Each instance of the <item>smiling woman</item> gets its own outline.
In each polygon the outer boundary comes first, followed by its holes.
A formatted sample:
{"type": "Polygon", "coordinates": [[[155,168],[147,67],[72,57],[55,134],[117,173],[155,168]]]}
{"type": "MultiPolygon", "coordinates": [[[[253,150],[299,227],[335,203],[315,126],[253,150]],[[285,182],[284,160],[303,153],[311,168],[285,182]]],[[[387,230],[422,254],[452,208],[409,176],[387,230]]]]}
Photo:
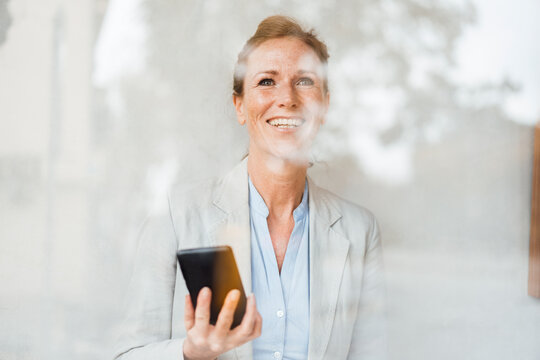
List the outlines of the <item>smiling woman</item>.
{"type": "Polygon", "coordinates": [[[249,134],[249,156],[223,178],[191,188],[178,186],[171,190],[166,217],[148,219],[141,236],[136,269],[131,286],[131,302],[123,335],[116,355],[117,359],[295,359],[384,359],[382,323],[381,243],[376,219],[369,211],[316,186],[307,175],[311,145],[326,115],[329,103],[326,69],[328,54],[325,45],[310,31],[304,31],[295,20],[282,16],[273,16],[263,20],[240,54],[234,76],[233,99],[239,123],[246,126],[249,134]],[[204,289],[197,294],[197,307],[193,306],[176,263],[176,251],[180,249],[227,244],[233,249],[246,292],[254,292],[247,300],[246,312],[240,326],[231,329],[234,312],[239,299],[237,290],[229,292],[215,325],[209,324],[211,289],[204,289]]]}

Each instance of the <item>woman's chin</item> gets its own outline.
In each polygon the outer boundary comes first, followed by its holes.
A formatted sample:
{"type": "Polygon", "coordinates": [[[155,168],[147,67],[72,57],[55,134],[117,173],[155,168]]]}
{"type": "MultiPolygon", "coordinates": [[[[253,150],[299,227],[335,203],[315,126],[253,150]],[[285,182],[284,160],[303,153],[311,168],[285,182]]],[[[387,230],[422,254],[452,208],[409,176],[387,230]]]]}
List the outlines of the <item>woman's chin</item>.
{"type": "Polygon", "coordinates": [[[310,153],[311,155],[310,147],[302,147],[295,145],[289,145],[287,146],[280,146],[279,148],[271,150],[272,157],[278,160],[289,162],[293,163],[300,166],[304,166],[308,164],[310,159],[310,153]]]}

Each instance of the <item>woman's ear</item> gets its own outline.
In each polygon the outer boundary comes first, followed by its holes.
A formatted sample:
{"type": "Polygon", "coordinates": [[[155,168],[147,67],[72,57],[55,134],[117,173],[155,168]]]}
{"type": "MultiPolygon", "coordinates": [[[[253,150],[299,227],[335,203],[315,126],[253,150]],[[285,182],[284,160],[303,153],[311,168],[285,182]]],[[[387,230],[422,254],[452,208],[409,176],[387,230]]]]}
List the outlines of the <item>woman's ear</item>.
{"type": "Polygon", "coordinates": [[[324,101],[323,99],[324,105],[323,104],[324,108],[323,113],[321,124],[324,124],[326,121],[326,117],[328,110],[330,102],[330,94],[327,90],[326,93],[324,95],[324,101]]]}
{"type": "Polygon", "coordinates": [[[237,95],[233,93],[233,103],[235,107],[237,115],[237,121],[238,121],[240,125],[245,125],[246,121],[243,110],[243,100],[242,96],[237,95]]]}

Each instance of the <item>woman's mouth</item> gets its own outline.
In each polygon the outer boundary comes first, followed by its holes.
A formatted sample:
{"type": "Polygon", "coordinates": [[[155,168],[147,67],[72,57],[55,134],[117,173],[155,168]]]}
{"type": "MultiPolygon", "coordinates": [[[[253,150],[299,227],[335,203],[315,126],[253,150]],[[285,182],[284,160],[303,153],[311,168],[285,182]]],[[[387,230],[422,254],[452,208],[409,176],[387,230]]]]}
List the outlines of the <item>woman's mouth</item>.
{"type": "Polygon", "coordinates": [[[289,129],[296,128],[300,126],[304,123],[304,120],[299,118],[273,118],[275,119],[268,120],[267,123],[275,127],[283,129],[289,129]]]}

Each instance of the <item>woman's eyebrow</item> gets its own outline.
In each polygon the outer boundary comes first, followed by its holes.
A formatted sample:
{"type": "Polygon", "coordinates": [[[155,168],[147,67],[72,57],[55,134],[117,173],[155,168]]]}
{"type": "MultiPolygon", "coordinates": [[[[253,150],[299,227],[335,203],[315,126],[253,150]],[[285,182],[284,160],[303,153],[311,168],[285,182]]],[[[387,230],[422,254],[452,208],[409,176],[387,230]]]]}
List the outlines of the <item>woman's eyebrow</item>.
{"type": "Polygon", "coordinates": [[[307,70],[300,70],[299,69],[298,74],[302,75],[304,74],[308,74],[317,75],[317,73],[313,71],[307,70]]]}
{"type": "Polygon", "coordinates": [[[266,71],[261,71],[256,73],[255,76],[262,74],[266,74],[277,75],[278,73],[278,71],[274,70],[264,70],[266,71]]]}
{"type": "MultiPolygon", "coordinates": [[[[257,76],[263,74],[277,75],[280,73],[276,70],[264,70],[266,71],[261,71],[254,74],[254,76],[257,76]]],[[[316,75],[318,74],[314,71],[308,70],[299,70],[298,69],[297,74],[302,75],[307,74],[316,75]]]]}

